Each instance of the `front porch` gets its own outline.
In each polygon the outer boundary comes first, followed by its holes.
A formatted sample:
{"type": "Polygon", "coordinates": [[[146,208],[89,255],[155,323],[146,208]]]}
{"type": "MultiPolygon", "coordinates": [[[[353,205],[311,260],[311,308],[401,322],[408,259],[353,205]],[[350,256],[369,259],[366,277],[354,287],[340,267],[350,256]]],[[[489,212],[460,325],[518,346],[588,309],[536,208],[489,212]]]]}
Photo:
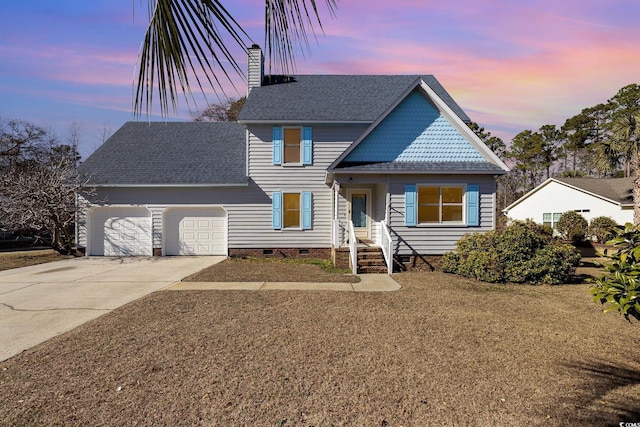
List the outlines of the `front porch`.
{"type": "Polygon", "coordinates": [[[388,210],[388,183],[372,182],[354,182],[350,176],[344,184],[334,180],[333,186],[332,211],[332,257],[335,265],[351,268],[354,274],[363,273],[386,273],[391,274],[393,270],[393,259],[391,251],[391,237],[387,226],[388,210]]]}

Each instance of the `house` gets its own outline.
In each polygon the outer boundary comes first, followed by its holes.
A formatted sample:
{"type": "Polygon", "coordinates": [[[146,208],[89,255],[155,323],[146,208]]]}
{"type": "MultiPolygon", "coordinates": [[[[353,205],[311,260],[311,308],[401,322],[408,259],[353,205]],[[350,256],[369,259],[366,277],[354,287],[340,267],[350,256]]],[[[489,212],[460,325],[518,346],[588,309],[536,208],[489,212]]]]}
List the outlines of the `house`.
{"type": "Polygon", "coordinates": [[[80,166],[98,191],[92,207],[78,217],[78,243],[90,255],[271,255],[333,257],[338,264],[350,263],[355,270],[358,244],[382,248],[388,272],[395,261],[414,261],[416,257],[440,254],[453,249],[464,233],[494,229],[496,177],[509,169],[468,127],[469,118],[433,76],[353,75],[303,75],[292,77],[263,75],[263,62],[260,47],[249,48],[248,96],[237,123],[127,123],[80,166]]]}
{"type": "Polygon", "coordinates": [[[599,216],[605,216],[610,217],[619,224],[633,223],[633,178],[550,178],[504,209],[503,213],[511,219],[518,220],[531,219],[535,222],[555,228],[560,216],[567,211],[574,211],[579,213],[588,221],[599,216]]]}

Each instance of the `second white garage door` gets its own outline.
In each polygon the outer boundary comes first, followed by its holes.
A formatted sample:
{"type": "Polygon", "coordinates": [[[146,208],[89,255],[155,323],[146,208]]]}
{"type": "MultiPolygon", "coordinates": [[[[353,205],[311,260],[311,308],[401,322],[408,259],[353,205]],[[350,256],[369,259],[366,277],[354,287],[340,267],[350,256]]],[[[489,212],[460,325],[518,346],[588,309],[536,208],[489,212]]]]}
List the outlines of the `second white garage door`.
{"type": "Polygon", "coordinates": [[[168,208],[165,212],[164,228],[166,255],[227,255],[227,215],[225,210],[220,207],[181,207],[179,208],[168,208]]]}

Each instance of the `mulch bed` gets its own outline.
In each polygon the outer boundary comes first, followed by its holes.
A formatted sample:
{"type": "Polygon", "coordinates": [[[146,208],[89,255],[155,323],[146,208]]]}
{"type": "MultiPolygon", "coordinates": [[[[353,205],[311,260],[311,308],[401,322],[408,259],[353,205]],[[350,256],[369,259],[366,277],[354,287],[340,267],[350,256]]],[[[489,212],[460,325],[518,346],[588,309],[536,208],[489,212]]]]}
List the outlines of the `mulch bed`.
{"type": "Polygon", "coordinates": [[[401,291],[384,293],[301,291],[167,291],[155,293],[0,363],[0,420],[7,425],[361,426],[487,425],[510,426],[587,426],[616,425],[620,422],[640,422],[640,326],[612,313],[603,314],[600,306],[593,303],[586,285],[549,286],[489,285],[437,272],[394,275],[403,287],[401,291]]]}

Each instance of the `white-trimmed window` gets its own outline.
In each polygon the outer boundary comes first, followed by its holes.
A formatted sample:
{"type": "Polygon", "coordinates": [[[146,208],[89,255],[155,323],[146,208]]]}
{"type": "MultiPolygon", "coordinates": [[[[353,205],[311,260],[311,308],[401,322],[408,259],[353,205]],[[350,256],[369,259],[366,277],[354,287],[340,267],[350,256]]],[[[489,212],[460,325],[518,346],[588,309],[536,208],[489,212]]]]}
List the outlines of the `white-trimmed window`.
{"type": "Polygon", "coordinates": [[[312,127],[274,127],[272,139],[273,146],[272,161],[274,165],[311,165],[313,162],[313,152],[312,127]]]}
{"type": "Polygon", "coordinates": [[[312,192],[272,192],[272,229],[300,229],[304,230],[312,228],[312,192]]]}
{"type": "Polygon", "coordinates": [[[443,186],[421,185],[418,188],[418,224],[463,223],[464,191],[464,186],[459,185],[455,186],[443,186]]]}
{"type": "Polygon", "coordinates": [[[301,220],[301,193],[283,193],[282,212],[282,224],[283,228],[300,228],[301,220]]]}
{"type": "Polygon", "coordinates": [[[557,229],[557,224],[562,214],[563,213],[543,213],[543,226],[547,226],[555,230],[557,229]]]}
{"type": "Polygon", "coordinates": [[[283,163],[290,163],[297,164],[301,163],[301,128],[284,128],[283,143],[283,163]]]}
{"type": "Polygon", "coordinates": [[[480,199],[479,186],[475,184],[411,184],[405,186],[405,225],[409,226],[426,225],[437,225],[442,224],[476,226],[480,226],[480,199]]]}

